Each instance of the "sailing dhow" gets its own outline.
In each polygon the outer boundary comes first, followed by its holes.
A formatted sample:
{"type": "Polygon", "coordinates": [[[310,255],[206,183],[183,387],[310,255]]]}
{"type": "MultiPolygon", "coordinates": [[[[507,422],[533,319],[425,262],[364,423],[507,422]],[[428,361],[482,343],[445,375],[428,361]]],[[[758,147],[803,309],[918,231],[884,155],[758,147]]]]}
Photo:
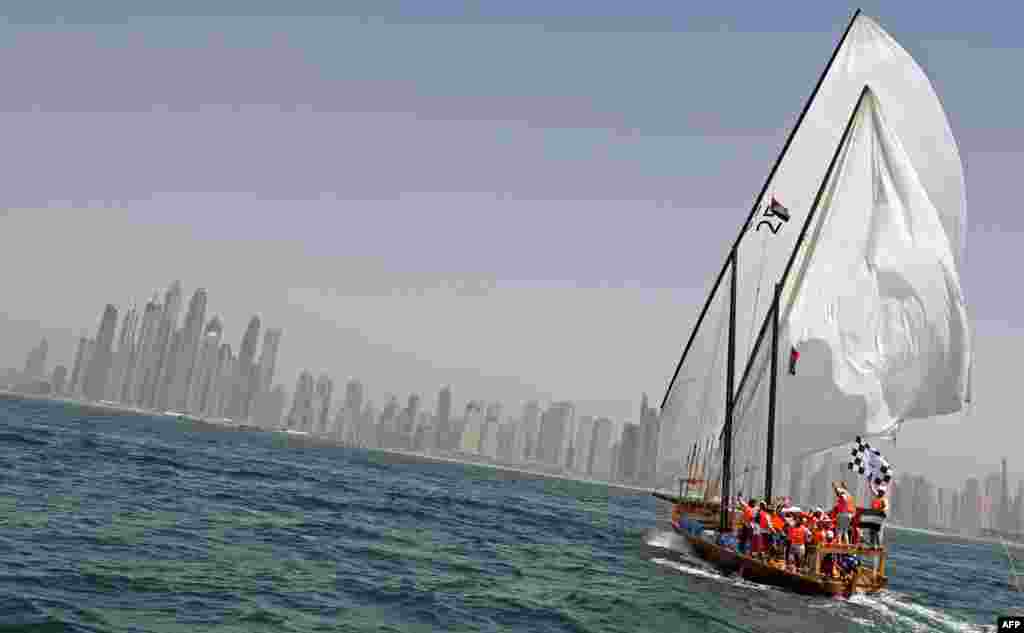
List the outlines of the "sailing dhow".
{"type": "MultiPolygon", "coordinates": [[[[971,340],[961,276],[966,218],[963,167],[947,118],[928,78],[908,53],[872,19],[856,11],[760,191],[693,328],[664,398],[657,470],[666,492],[655,492],[663,512],[673,507],[672,528],[684,533],[697,553],[725,569],[808,593],[842,594],[877,591],[886,585],[885,547],[829,543],[812,546],[806,564],[793,568],[740,552],[733,534],[747,520],[738,513],[737,498],[760,494],[772,505],[774,487],[786,488],[796,500],[826,497],[843,464],[830,474],[832,452],[856,441],[891,436],[904,422],[960,412],[970,399],[971,340]],[[854,562],[823,569],[823,560],[854,562]]],[[[885,518],[877,504],[866,510],[885,518]]]]}

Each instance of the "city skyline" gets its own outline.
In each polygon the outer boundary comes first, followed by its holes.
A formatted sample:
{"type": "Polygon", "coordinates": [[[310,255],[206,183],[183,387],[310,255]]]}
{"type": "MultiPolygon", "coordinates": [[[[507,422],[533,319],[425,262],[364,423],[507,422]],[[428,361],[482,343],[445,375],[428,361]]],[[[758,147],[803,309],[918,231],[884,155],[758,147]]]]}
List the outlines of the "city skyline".
{"type": "MultiPolygon", "coordinates": [[[[19,7],[0,28],[12,38],[8,90],[0,99],[0,114],[10,131],[0,264],[11,271],[1,327],[6,366],[20,366],[39,336],[71,331],[50,353],[69,366],[81,323],[94,335],[96,295],[126,311],[131,296],[142,315],[151,278],[198,280],[214,291],[234,352],[255,305],[263,320],[290,332],[277,362],[279,375],[293,377],[307,366],[340,380],[351,373],[400,393],[432,394],[444,383],[488,402],[572,399],[579,413],[637,422],[634,394],[646,392],[658,403],[706,292],[750,203],[850,13],[849,5],[726,8],[644,4],[571,11],[528,1],[513,8],[480,7],[466,15],[405,5],[350,8],[348,15],[180,17],[165,21],[113,2],[99,16],[19,7]]],[[[969,230],[964,284],[976,340],[975,403],[968,414],[906,425],[891,452],[906,468],[952,478],[999,463],[1001,447],[1017,443],[1014,368],[1024,352],[1022,305],[998,281],[1024,225],[1004,201],[1015,198],[1008,166],[1020,162],[1019,87],[983,78],[1010,75],[1023,59],[1009,28],[1021,16],[1019,7],[991,6],[984,21],[964,6],[929,12],[875,2],[862,6],[921,61],[949,114],[966,168],[969,230]]]]}

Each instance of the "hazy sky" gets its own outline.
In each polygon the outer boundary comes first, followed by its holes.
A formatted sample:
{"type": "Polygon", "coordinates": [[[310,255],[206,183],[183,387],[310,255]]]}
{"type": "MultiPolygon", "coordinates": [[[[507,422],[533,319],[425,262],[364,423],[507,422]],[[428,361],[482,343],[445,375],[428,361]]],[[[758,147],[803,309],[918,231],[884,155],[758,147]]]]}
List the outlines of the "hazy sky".
{"type": "MultiPolygon", "coordinates": [[[[204,285],[234,347],[253,311],[284,331],[278,377],[291,390],[300,368],[362,378],[378,404],[389,393],[423,392],[431,402],[442,383],[452,383],[457,404],[470,397],[503,399],[509,406],[534,396],[576,399],[584,412],[636,417],[641,390],[659,402],[704,293],[854,7],[843,3],[762,3],[596,2],[427,2],[173,2],[174,15],[145,15],[140,3],[60,3],[35,0],[0,22],[0,130],[1,261],[6,321],[36,321],[43,330],[94,331],[106,301],[125,307],[180,277],[188,294],[204,285]]],[[[1024,161],[1021,23],[1024,11],[1013,3],[950,5],[872,2],[861,5],[922,63],[946,108],[966,166],[969,225],[964,283],[977,330],[976,403],[972,416],[907,426],[897,443],[913,463],[990,463],[1024,440],[1014,389],[1024,347],[1022,299],[1014,275],[1024,224],[1015,184],[1024,161]]],[[[7,337],[2,360],[19,364],[34,341],[7,337]]],[[[53,359],[70,363],[71,343],[53,359]]]]}

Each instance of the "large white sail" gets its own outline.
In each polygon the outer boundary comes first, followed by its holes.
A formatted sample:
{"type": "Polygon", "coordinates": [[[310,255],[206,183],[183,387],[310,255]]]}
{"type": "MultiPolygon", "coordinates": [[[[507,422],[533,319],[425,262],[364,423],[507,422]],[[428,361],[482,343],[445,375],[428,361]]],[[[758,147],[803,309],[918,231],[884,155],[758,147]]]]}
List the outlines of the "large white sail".
{"type": "MultiPolygon", "coordinates": [[[[884,101],[868,90],[854,116],[851,131],[832,174],[802,253],[783,293],[781,356],[794,347],[800,352],[793,376],[785,371],[779,378],[777,393],[777,457],[782,461],[852,441],[858,436],[887,435],[897,423],[960,411],[967,396],[970,339],[963,295],[951,243],[940,216],[898,134],[889,126],[884,101]]],[[[737,403],[741,429],[765,424],[757,393],[766,389],[769,355],[761,354],[737,403]]]]}
{"type": "MultiPolygon", "coordinates": [[[[860,14],[852,24],[803,120],[758,205],[764,211],[773,197],[787,209],[789,220],[784,222],[776,217],[757,212],[738,245],[736,377],[737,386],[772,301],[774,283],[781,278],[845,126],[863,88],[869,86],[877,100],[885,105],[886,128],[898,139],[909,164],[913,166],[923,194],[930,202],[951,254],[951,271],[958,272],[962,255],[965,220],[965,200],[963,171],[958,150],[944,111],[926,75],[906,51],[873,20],[860,14]]],[[[661,427],[659,467],[666,476],[669,465],[682,463],[691,445],[685,441],[696,433],[696,429],[681,430],[701,423],[690,416],[703,392],[681,378],[693,379],[718,361],[724,346],[710,344],[716,338],[710,333],[722,330],[721,319],[728,319],[728,310],[710,308],[698,331],[667,397],[661,427]]],[[[714,304],[727,299],[724,282],[713,299],[714,304]]],[[[764,442],[748,436],[747,443],[764,442]]],[[[724,404],[717,413],[724,416],[724,404]]]]}

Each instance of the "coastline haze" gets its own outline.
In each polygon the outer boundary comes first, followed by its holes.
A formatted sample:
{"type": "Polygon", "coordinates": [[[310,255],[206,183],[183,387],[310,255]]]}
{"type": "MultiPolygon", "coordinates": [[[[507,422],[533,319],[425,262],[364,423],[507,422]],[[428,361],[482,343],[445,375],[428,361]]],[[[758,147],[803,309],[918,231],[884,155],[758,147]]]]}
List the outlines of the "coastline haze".
{"type": "MultiPolygon", "coordinates": [[[[580,413],[636,422],[641,391],[658,404],[708,288],[745,213],[850,14],[846,5],[687,15],[660,2],[637,6],[633,17],[599,3],[574,19],[528,1],[519,9],[483,9],[467,18],[396,3],[376,17],[125,17],[117,12],[77,23],[69,4],[50,15],[12,16],[0,28],[9,38],[0,116],[7,128],[0,265],[6,272],[2,363],[17,368],[42,334],[51,335],[50,365],[71,364],[79,331],[95,332],[104,303],[142,306],[152,293],[181,278],[186,296],[199,286],[209,290],[209,312],[225,320],[225,340],[236,346],[252,313],[284,331],[276,379],[291,391],[301,369],[360,378],[379,407],[389,394],[419,393],[431,407],[441,384],[452,384],[455,401],[501,399],[512,412],[527,398],[576,401],[580,413]]],[[[1008,34],[1022,16],[1019,7],[979,24],[970,11],[929,14],[874,3],[863,6],[921,62],[946,108],[966,167],[969,229],[963,278],[975,331],[975,403],[969,415],[907,424],[887,453],[902,473],[921,472],[941,486],[957,487],[969,476],[985,477],[1007,455],[1012,473],[1022,471],[1007,447],[1020,446],[1013,368],[1024,354],[1020,298],[1005,287],[1005,262],[1024,234],[1024,220],[1014,208],[1010,166],[1022,164],[1021,87],[985,80],[1022,65],[1024,52],[1008,34]]]]}

